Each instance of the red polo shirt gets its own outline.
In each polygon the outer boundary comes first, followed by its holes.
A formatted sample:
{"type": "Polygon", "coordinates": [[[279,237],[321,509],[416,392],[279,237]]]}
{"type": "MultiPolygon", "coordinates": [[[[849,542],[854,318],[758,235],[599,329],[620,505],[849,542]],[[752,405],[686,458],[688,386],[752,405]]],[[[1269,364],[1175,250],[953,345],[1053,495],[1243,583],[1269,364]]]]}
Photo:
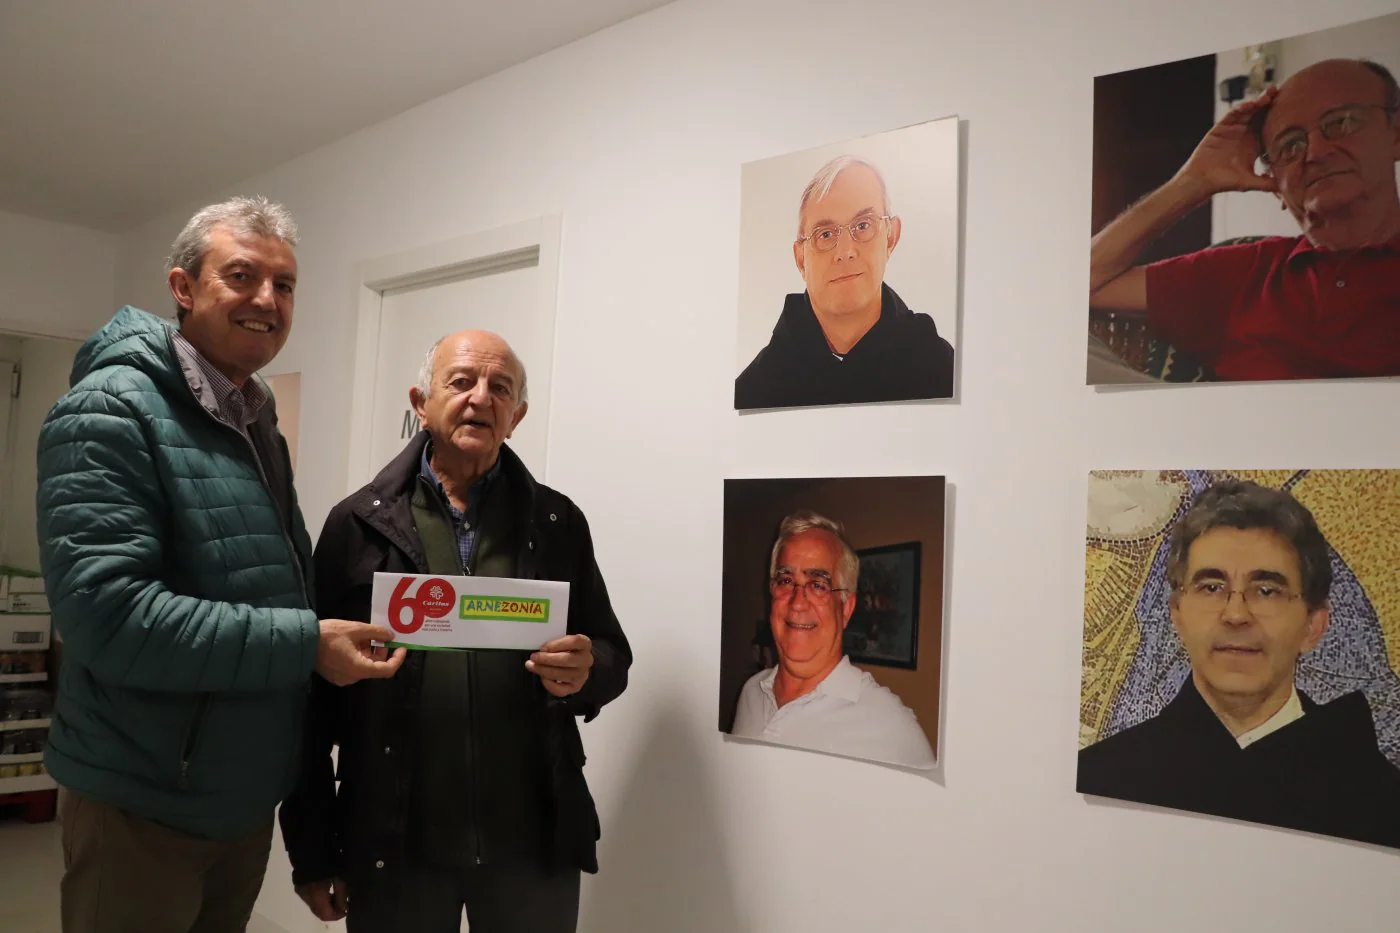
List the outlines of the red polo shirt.
{"type": "Polygon", "coordinates": [[[1304,236],[1294,238],[1272,237],[1250,243],[1218,247],[1150,264],[1145,268],[1149,323],[1155,333],[1182,350],[1200,356],[1220,380],[1279,380],[1400,375],[1400,239],[1351,251],[1332,251],[1314,247],[1304,236]]]}

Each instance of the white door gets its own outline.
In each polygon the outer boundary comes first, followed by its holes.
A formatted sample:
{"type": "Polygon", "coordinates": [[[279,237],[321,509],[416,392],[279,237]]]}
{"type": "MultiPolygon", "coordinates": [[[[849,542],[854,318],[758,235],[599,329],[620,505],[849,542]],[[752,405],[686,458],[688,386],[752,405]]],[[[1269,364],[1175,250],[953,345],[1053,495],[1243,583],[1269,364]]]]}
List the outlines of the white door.
{"type": "Polygon", "coordinates": [[[379,319],[379,337],[370,443],[374,473],[397,454],[420,428],[408,397],[429,347],[442,336],[467,328],[495,331],[509,343],[526,367],[529,399],[528,413],[508,443],[537,479],[544,482],[554,334],[554,303],[540,301],[543,283],[537,254],[512,266],[383,291],[379,319]]]}

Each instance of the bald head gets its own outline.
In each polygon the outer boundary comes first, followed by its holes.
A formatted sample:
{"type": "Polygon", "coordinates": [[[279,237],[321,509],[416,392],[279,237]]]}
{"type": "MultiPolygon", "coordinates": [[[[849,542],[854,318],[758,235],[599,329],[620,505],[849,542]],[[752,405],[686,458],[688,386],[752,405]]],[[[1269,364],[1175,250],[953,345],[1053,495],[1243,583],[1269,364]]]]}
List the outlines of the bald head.
{"type": "Polygon", "coordinates": [[[1400,156],[1400,130],[1396,126],[1395,107],[1400,104],[1400,90],[1390,72],[1381,65],[1357,59],[1327,59],[1300,70],[1282,84],[1257,126],[1262,151],[1267,154],[1278,197],[1298,222],[1301,230],[1315,245],[1336,249],[1353,249],[1369,243],[1386,241],[1400,232],[1400,195],[1397,191],[1395,165],[1400,156]]]}
{"type": "Polygon", "coordinates": [[[432,466],[445,486],[468,484],[486,473],[496,461],[501,445],[510,438],[528,410],[524,366],[507,342],[496,334],[478,330],[462,330],[439,339],[425,358],[418,385],[410,391],[410,399],[422,426],[432,436],[432,466]]]}
{"type": "Polygon", "coordinates": [[[1293,109],[1299,101],[1306,103],[1321,102],[1325,108],[1345,103],[1373,103],[1388,107],[1400,106],[1400,91],[1392,74],[1383,66],[1373,62],[1357,59],[1335,58],[1321,61],[1299,70],[1280,85],[1278,96],[1270,108],[1270,115],[1281,108],[1287,111],[1293,109]]]}
{"type": "Polygon", "coordinates": [[[528,386],[525,366],[505,339],[490,331],[467,329],[447,335],[434,342],[428,350],[420,370],[417,387],[423,398],[431,397],[435,374],[444,359],[453,357],[464,348],[474,348],[482,352],[508,360],[515,373],[518,396],[521,402],[528,402],[528,386]]]}

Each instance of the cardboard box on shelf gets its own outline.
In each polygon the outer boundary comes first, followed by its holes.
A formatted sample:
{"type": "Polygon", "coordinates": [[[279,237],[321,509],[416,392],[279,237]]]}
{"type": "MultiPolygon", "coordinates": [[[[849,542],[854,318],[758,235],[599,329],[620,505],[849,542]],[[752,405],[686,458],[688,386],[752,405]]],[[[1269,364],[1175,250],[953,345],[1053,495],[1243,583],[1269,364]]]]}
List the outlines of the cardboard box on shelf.
{"type": "Polygon", "coordinates": [[[9,612],[20,614],[25,613],[48,614],[50,610],[47,594],[42,593],[34,593],[24,592],[16,593],[12,592],[8,597],[9,603],[9,612]]]}
{"type": "Polygon", "coordinates": [[[44,580],[42,576],[30,572],[16,571],[11,571],[4,576],[5,586],[4,592],[11,595],[20,593],[33,594],[37,593],[41,594],[45,592],[44,580]]]}
{"type": "Polygon", "coordinates": [[[51,623],[50,616],[46,614],[24,614],[0,613],[0,651],[8,652],[21,651],[42,651],[50,648],[51,632],[51,623]]]}

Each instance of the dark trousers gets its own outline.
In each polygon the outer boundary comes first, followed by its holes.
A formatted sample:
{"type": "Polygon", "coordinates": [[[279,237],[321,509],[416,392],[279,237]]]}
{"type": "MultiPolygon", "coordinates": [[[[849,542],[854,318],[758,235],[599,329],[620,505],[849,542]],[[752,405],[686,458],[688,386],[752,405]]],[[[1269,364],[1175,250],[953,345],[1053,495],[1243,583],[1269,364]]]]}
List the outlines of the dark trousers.
{"type": "Polygon", "coordinates": [[[381,877],[378,873],[348,883],[347,933],[459,933],[464,907],[471,933],[576,933],[579,904],[580,874],[577,868],[551,872],[519,859],[502,864],[491,864],[459,870],[416,867],[381,877]]]}
{"type": "Polygon", "coordinates": [[[269,813],[266,827],[241,840],[222,842],[188,835],[61,788],[60,813],[65,872],[60,885],[62,933],[244,933],[263,882],[273,831],[273,814],[269,813]]]}

